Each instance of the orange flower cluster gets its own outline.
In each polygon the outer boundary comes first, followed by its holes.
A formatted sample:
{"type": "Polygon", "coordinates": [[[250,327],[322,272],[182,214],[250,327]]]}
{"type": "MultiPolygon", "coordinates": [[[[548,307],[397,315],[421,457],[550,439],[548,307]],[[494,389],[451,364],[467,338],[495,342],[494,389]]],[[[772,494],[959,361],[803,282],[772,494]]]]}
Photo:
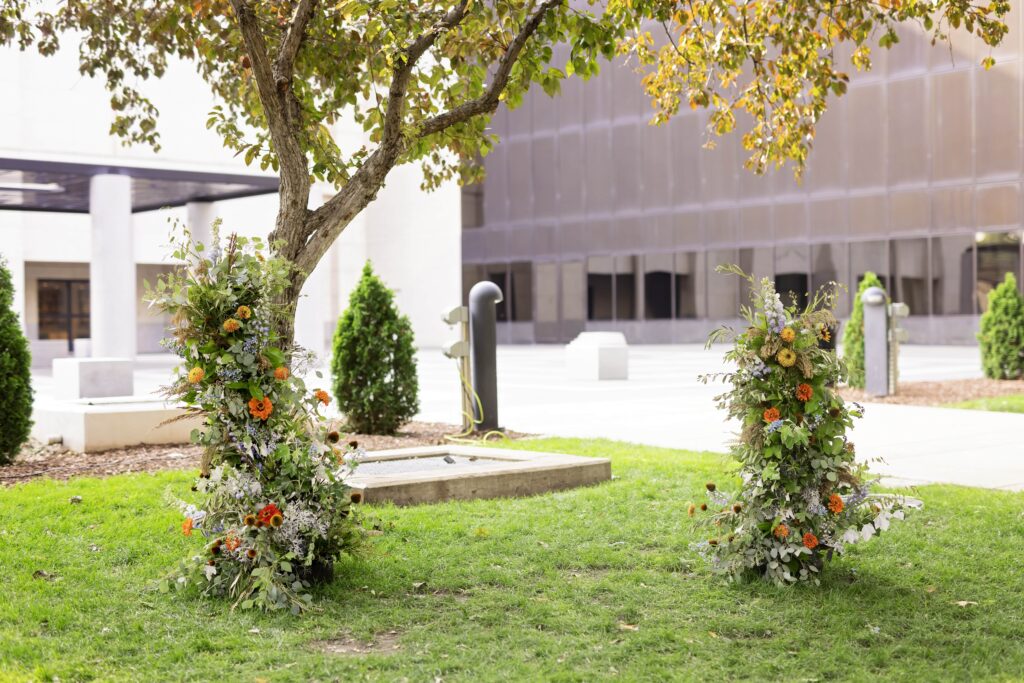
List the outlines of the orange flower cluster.
{"type": "Polygon", "coordinates": [[[770,407],[764,411],[763,418],[766,422],[771,423],[776,421],[780,419],[781,415],[779,410],[775,407],[770,407]]]}
{"type": "Polygon", "coordinates": [[[786,327],[782,330],[780,335],[783,341],[787,343],[791,343],[795,340],[796,336],[796,332],[790,327],[786,327]]]}
{"type": "Polygon", "coordinates": [[[251,309],[247,306],[241,304],[236,311],[237,317],[246,320],[252,317],[252,313],[251,309]]]}
{"type": "Polygon", "coordinates": [[[803,402],[809,401],[813,395],[813,388],[809,385],[805,383],[802,383],[797,386],[795,394],[797,399],[803,402]]]}
{"type": "Polygon", "coordinates": [[[808,532],[803,535],[803,545],[807,548],[812,550],[817,547],[819,542],[817,537],[812,533],[808,532]]]}
{"type": "Polygon", "coordinates": [[[241,545],[241,541],[238,537],[233,534],[229,534],[224,541],[224,545],[228,551],[234,551],[241,545]]]}
{"type": "Polygon", "coordinates": [[[241,327],[241,323],[237,320],[233,318],[228,318],[230,319],[225,320],[222,326],[225,332],[230,333],[237,331],[241,327]]]}
{"type": "Polygon", "coordinates": [[[325,391],[321,389],[317,389],[314,393],[314,396],[325,406],[329,404],[331,400],[329,394],[325,391]]]}
{"type": "Polygon", "coordinates": [[[262,420],[267,420],[273,411],[273,406],[269,398],[265,397],[262,400],[254,398],[251,399],[248,404],[249,410],[253,417],[262,420]]]}
{"type": "Polygon", "coordinates": [[[774,536],[779,539],[784,539],[789,537],[790,530],[786,524],[780,524],[774,528],[773,533],[774,536]]]}
{"type": "Polygon", "coordinates": [[[205,376],[205,371],[200,367],[197,366],[190,369],[187,376],[188,382],[192,384],[196,384],[202,381],[205,376]]]}
{"type": "Polygon", "coordinates": [[[193,518],[189,517],[190,518],[186,518],[182,524],[182,531],[185,536],[191,536],[193,528],[194,523],[193,518]]]}
{"type": "Polygon", "coordinates": [[[844,509],[844,501],[840,495],[834,493],[829,497],[828,509],[834,514],[840,514],[844,509]]]}
{"type": "Polygon", "coordinates": [[[282,381],[287,380],[290,376],[290,371],[288,367],[281,366],[274,369],[274,375],[275,379],[282,381]]]}

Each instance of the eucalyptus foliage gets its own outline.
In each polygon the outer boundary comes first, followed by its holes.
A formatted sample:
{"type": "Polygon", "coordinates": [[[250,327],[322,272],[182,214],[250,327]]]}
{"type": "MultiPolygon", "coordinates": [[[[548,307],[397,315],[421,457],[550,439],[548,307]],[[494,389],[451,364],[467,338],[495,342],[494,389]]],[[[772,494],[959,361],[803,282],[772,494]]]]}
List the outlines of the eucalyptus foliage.
{"type": "Polygon", "coordinates": [[[351,509],[351,492],[345,481],[354,463],[352,454],[339,449],[340,434],[318,411],[330,401],[326,391],[308,388],[300,375],[308,369],[308,356],[279,337],[276,324],[289,310],[276,302],[276,296],[287,286],[294,267],[282,258],[265,258],[263,241],[231,235],[222,251],[215,226],[213,248],[180,239],[173,257],[190,264],[160,279],[146,297],[158,308],[173,315],[172,337],[164,343],[183,360],[167,392],[204,418],[204,426],[192,432],[192,441],[204,447],[202,470],[195,487],[201,497],[197,504],[180,504],[185,517],[181,528],[186,535],[202,534],[205,546],[185,561],[172,583],[181,588],[196,585],[203,594],[229,597],[237,606],[299,611],[310,604],[310,582],[329,577],[334,560],[355,550],[363,533],[351,509]]]}
{"type": "MultiPolygon", "coordinates": [[[[904,517],[901,499],[873,497],[865,480],[866,466],[856,460],[854,445],[845,433],[862,414],[861,406],[847,404],[832,388],[846,376],[845,366],[833,351],[820,348],[819,342],[834,324],[835,284],[816,293],[804,310],[784,306],[770,279],[755,280],[733,265],[718,270],[746,278],[750,283],[752,305],[741,310],[749,328],[734,337],[734,345],[724,356],[737,370],[719,375],[704,376],[702,380],[724,379],[731,387],[716,399],[720,407],[743,426],[731,453],[738,462],[742,489],[730,496],[710,481],[707,486],[708,503],[700,505],[713,536],[694,548],[710,559],[714,568],[733,578],[764,577],[780,585],[817,580],[825,562],[850,544],[868,539],[887,528],[891,519],[904,517]]],[[[725,328],[712,334],[709,342],[728,338],[731,332],[725,328]]],[[[694,504],[689,514],[697,514],[694,504]]]]}

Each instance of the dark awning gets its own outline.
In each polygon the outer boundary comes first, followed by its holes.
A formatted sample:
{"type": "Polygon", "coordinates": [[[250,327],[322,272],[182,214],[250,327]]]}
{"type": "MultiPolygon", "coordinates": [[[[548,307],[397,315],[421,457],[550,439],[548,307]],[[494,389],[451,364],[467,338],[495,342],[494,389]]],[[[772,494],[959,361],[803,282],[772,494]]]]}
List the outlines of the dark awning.
{"type": "Polygon", "coordinates": [[[103,164],[96,164],[9,158],[0,158],[0,210],[88,213],[90,177],[102,174],[128,175],[132,178],[132,211],[140,212],[182,205],[194,201],[217,201],[278,192],[279,180],[272,176],[202,172],[103,164]]]}

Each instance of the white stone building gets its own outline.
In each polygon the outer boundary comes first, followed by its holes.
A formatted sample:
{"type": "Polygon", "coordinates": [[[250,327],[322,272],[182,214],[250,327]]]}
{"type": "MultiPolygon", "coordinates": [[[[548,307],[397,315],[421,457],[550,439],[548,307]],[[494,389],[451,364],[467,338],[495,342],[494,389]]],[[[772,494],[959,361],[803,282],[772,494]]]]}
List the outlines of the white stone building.
{"type": "MultiPolygon", "coordinates": [[[[79,74],[73,46],[52,58],[0,48],[0,197],[0,254],[6,259],[14,277],[16,306],[23,320],[37,366],[48,367],[53,358],[72,354],[73,338],[89,337],[89,344],[79,344],[79,354],[125,357],[161,352],[159,344],[166,322],[142,304],[143,283],[172,268],[167,241],[170,218],[187,222],[200,236],[216,216],[224,221],[223,233],[268,234],[277,210],[276,179],[244,166],[204,124],[213,98],[188,65],[174,65],[165,77],[147,84],[146,90],[160,111],[161,152],[142,147],[127,148],[108,134],[112,116],[102,83],[79,74]]],[[[454,185],[428,195],[419,189],[419,168],[405,167],[394,170],[379,198],[345,232],[306,283],[297,321],[297,339],[309,348],[324,354],[337,320],[366,258],[372,260],[378,273],[397,292],[398,305],[412,320],[419,347],[437,347],[451,335],[440,319],[440,310],[457,303],[461,294],[460,193],[454,185]]],[[[360,129],[337,131],[342,145],[359,141],[360,129]]],[[[314,187],[313,202],[330,197],[330,187],[314,187]]]]}

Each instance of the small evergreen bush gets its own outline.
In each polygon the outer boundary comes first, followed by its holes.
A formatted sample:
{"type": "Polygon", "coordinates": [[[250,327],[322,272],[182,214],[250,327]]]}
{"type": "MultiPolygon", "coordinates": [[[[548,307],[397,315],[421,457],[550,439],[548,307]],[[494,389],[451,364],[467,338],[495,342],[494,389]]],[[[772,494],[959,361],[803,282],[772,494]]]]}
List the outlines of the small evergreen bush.
{"type": "Polygon", "coordinates": [[[339,408],[346,417],[348,428],[358,433],[377,434],[393,434],[419,411],[418,384],[413,342],[414,336],[408,318],[400,313],[394,304],[393,293],[373,272],[371,264],[367,261],[360,282],[350,296],[349,306],[340,319],[334,338],[332,368],[335,394],[339,408]]]}
{"type": "Polygon", "coordinates": [[[0,465],[13,461],[22,446],[28,439],[32,422],[31,357],[28,343],[22,331],[19,319],[13,308],[13,280],[4,260],[0,257],[0,394],[4,400],[4,409],[0,411],[0,465]]]}
{"type": "Polygon", "coordinates": [[[843,331],[843,357],[847,365],[848,377],[848,385],[852,387],[863,388],[865,384],[864,351],[864,328],[863,307],[861,296],[866,289],[874,287],[884,288],[879,278],[874,272],[868,271],[864,276],[858,288],[853,304],[852,314],[843,331]]]}
{"type": "Polygon", "coordinates": [[[1015,277],[1010,273],[1006,273],[1004,281],[988,293],[988,310],[981,316],[979,338],[984,373],[987,377],[997,379],[1019,379],[1024,377],[1024,299],[1019,292],[1015,277]]]}

